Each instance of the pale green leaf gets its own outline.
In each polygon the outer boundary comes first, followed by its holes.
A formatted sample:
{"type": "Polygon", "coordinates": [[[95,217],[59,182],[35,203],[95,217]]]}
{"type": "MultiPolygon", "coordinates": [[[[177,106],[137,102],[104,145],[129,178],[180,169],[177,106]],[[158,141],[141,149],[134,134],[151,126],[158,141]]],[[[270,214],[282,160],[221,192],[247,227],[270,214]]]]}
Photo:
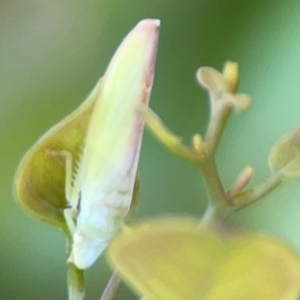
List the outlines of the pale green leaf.
{"type": "Polygon", "coordinates": [[[248,233],[241,233],[234,235],[227,233],[219,234],[204,228],[200,228],[198,220],[187,218],[166,218],[145,222],[132,228],[127,228],[112,241],[108,250],[109,261],[129,285],[141,296],[148,300],[242,300],[251,300],[255,299],[264,300],[295,300],[300,290],[300,264],[298,256],[285,244],[273,238],[264,235],[248,233]]]}
{"type": "Polygon", "coordinates": [[[290,178],[299,178],[300,176],[300,126],[298,126],[290,132],[283,136],[280,140],[275,143],[270,152],[268,160],[270,168],[274,172],[279,172],[286,176],[290,178]]]}
{"type": "Polygon", "coordinates": [[[65,195],[65,157],[51,154],[52,152],[67,151],[71,153],[74,160],[78,159],[87,129],[95,101],[99,96],[101,83],[100,81],[85,102],[73,112],[45,133],[27,152],[21,162],[16,173],[14,185],[14,190],[17,201],[26,212],[33,217],[45,223],[65,229],[66,228],[63,212],[67,205],[65,195]]]}

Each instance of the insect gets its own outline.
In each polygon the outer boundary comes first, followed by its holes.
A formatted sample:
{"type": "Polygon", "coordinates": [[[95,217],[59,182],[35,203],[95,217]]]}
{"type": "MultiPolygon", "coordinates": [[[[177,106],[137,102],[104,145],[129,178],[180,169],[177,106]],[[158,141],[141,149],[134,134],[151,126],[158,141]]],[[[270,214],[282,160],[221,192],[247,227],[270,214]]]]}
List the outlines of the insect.
{"type": "Polygon", "coordinates": [[[143,121],[136,115],[136,106],[148,103],[153,81],[159,24],[158,20],[147,19],[140,22],[125,38],[114,55],[100,84],[100,89],[90,121],[81,157],[78,163],[78,169],[74,175],[72,157],[69,153],[64,153],[66,157],[66,196],[69,206],[64,212],[67,223],[73,238],[72,250],[69,261],[74,263],[79,269],[84,269],[92,265],[106,247],[109,241],[116,233],[128,214],[130,208],[140,149],[143,126],[143,121]]]}

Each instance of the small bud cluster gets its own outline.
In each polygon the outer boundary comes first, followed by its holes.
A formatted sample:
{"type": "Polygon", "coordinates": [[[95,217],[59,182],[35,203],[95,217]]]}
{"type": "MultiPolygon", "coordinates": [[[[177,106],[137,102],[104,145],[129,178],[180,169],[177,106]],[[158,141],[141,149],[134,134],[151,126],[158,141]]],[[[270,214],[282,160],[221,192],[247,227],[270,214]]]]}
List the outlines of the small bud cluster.
{"type": "Polygon", "coordinates": [[[198,70],[197,75],[197,79],[200,85],[210,92],[212,109],[214,109],[216,105],[226,105],[234,107],[236,111],[240,112],[244,111],[249,107],[251,100],[249,96],[244,94],[235,94],[238,84],[239,77],[238,76],[238,67],[237,63],[230,62],[226,62],[222,73],[210,67],[202,67],[198,70]]]}

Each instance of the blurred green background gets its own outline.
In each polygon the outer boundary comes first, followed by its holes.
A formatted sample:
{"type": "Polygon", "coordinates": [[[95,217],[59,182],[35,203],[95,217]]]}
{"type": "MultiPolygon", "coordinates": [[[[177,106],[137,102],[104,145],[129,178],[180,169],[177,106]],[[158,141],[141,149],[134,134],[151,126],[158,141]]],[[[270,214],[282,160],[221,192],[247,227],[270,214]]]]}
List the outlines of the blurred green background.
{"type": "MultiPolygon", "coordinates": [[[[25,151],[50,127],[79,105],[103,73],[110,58],[123,37],[142,18],[158,18],[162,20],[154,87],[151,100],[151,106],[171,129],[188,142],[195,132],[204,133],[208,118],[208,107],[207,95],[196,85],[195,72],[199,66],[208,65],[221,69],[224,61],[228,59],[239,62],[241,78],[239,91],[252,95],[253,104],[247,114],[239,115],[233,114],[218,152],[219,167],[227,189],[243,167],[249,163],[255,167],[255,176],[252,185],[266,179],[269,174],[267,158],[270,147],[282,135],[300,122],[300,1],[261,0],[253,1],[229,0],[151,0],[92,0],[88,1],[72,0],[58,1],[0,0],[0,113],[1,161],[0,178],[1,194],[0,227],[0,299],[50,299],[66,299],[65,260],[65,239],[61,233],[26,216],[15,203],[12,192],[12,182],[15,170],[25,151]]],[[[171,155],[146,131],[144,139],[140,164],[142,183],[142,199],[136,219],[167,213],[182,212],[202,215],[206,205],[205,189],[198,171],[191,165],[171,155]]],[[[266,199],[235,215],[231,221],[246,227],[275,235],[289,241],[300,250],[300,185],[293,181],[266,199]]],[[[103,258],[87,272],[87,299],[98,299],[110,273],[103,258]]],[[[136,297],[123,285],[115,299],[136,299],[136,297]]]]}

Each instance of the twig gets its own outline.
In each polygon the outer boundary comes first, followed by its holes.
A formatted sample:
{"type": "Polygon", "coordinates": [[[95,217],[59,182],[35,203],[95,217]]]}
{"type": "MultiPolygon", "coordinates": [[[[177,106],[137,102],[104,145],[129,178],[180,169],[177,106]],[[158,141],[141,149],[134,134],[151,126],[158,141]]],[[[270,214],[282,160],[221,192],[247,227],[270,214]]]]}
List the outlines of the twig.
{"type": "Polygon", "coordinates": [[[108,282],[100,299],[101,300],[112,300],[115,295],[120,284],[121,280],[119,276],[118,276],[115,271],[110,278],[108,282]]]}
{"type": "Polygon", "coordinates": [[[68,294],[68,299],[71,300],[84,300],[85,298],[85,290],[84,275],[83,271],[78,269],[75,265],[71,263],[67,263],[67,274],[68,294]]]}

